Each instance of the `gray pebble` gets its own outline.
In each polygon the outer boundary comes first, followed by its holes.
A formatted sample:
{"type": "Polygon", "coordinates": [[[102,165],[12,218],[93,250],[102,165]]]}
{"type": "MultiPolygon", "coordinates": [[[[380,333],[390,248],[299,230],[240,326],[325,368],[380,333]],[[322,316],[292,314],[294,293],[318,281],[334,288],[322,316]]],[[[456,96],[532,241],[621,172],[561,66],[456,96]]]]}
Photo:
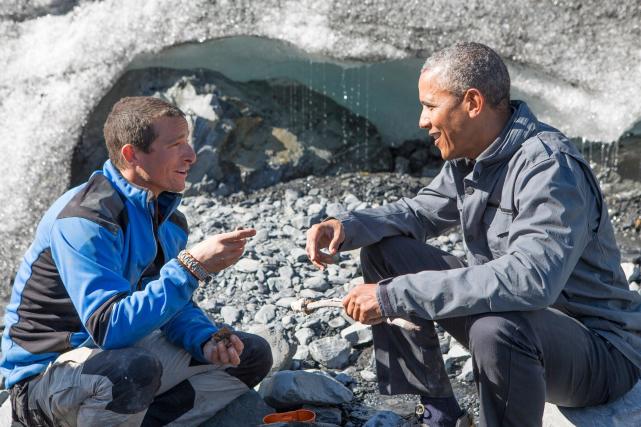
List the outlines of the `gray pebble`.
{"type": "Polygon", "coordinates": [[[263,324],[267,324],[271,322],[276,316],[276,307],[271,304],[267,304],[260,308],[260,310],[256,313],[255,318],[256,321],[263,324]]]}
{"type": "Polygon", "coordinates": [[[309,346],[311,357],[316,361],[326,367],[336,369],[341,369],[347,366],[351,349],[350,343],[345,339],[334,336],[330,336],[312,342],[309,346]]]}
{"type": "Polygon", "coordinates": [[[242,315],[242,311],[234,307],[229,306],[225,306],[221,308],[220,314],[223,318],[224,322],[231,325],[239,321],[242,315]]]}

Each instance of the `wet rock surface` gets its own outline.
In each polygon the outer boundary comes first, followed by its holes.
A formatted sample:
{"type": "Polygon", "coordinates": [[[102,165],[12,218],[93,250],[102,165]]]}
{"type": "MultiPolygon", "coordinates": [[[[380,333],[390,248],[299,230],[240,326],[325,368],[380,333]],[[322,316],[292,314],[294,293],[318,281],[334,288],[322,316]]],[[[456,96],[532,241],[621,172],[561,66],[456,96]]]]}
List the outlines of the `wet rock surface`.
{"type": "Polygon", "coordinates": [[[201,425],[200,427],[226,427],[253,426],[261,424],[264,416],[274,412],[274,408],[267,405],[257,391],[250,390],[232,402],[220,411],[211,419],[201,425]]]}
{"type": "Polygon", "coordinates": [[[304,404],[323,405],[336,405],[350,402],[353,397],[352,391],[327,374],[303,371],[280,371],[261,383],[259,393],[268,404],[278,409],[290,409],[304,404]]]}
{"type": "MultiPolygon", "coordinates": [[[[123,96],[158,96],[178,106],[187,114],[193,130],[193,145],[199,159],[190,172],[188,179],[195,185],[187,194],[197,194],[202,191],[224,196],[242,190],[253,190],[312,174],[321,175],[359,171],[388,171],[393,169],[392,152],[382,142],[376,128],[365,119],[352,113],[322,94],[310,90],[297,82],[286,80],[268,80],[243,83],[235,82],[216,72],[207,70],[176,70],[155,68],[128,71],[102,100],[84,128],[80,144],[76,148],[73,162],[72,185],[84,182],[93,170],[100,168],[107,156],[103,135],[103,124],[113,104],[123,96]],[[368,139],[360,139],[362,133],[367,133],[368,139]],[[301,109],[307,112],[301,117],[298,113],[301,109]]],[[[409,146],[410,155],[417,149],[409,146]]]]}

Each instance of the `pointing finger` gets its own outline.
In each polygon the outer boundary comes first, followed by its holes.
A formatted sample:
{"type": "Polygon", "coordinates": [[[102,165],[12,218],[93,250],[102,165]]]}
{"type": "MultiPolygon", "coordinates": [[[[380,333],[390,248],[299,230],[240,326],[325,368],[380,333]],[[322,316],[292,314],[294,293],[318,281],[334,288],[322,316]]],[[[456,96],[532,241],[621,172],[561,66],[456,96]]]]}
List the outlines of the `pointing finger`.
{"type": "Polygon", "coordinates": [[[220,241],[224,242],[235,241],[248,238],[253,236],[256,234],[256,230],[252,228],[237,230],[234,231],[220,234],[220,241]]]}

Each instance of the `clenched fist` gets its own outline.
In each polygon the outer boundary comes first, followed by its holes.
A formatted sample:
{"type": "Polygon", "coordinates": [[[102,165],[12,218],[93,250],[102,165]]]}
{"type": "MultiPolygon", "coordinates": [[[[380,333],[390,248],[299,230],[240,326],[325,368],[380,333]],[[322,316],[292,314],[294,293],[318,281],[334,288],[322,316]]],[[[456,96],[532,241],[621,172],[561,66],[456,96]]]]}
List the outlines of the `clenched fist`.
{"type": "Polygon", "coordinates": [[[244,348],[244,345],[238,336],[231,334],[228,340],[217,342],[212,338],[203,346],[203,354],[206,360],[207,360],[212,364],[220,366],[227,365],[238,366],[240,362],[240,356],[244,348]]]}

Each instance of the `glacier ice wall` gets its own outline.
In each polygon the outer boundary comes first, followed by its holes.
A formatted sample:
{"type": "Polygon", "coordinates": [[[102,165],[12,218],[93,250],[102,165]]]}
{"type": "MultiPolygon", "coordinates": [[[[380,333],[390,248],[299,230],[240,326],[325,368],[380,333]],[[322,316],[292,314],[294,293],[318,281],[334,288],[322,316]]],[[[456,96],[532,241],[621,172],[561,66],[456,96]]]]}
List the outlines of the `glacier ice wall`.
{"type": "Polygon", "coordinates": [[[488,44],[521,69],[513,78],[520,90],[540,93],[541,107],[548,106],[576,125],[569,133],[593,140],[612,141],[641,119],[641,6],[637,0],[613,2],[566,0],[514,0],[508,3],[477,0],[408,0],[402,3],[391,0],[194,0],[186,1],[164,0],[3,0],[0,6],[0,166],[5,175],[0,191],[0,262],[1,288],[8,282],[18,255],[23,251],[43,210],[68,186],[71,155],[88,115],[135,57],[181,43],[240,35],[266,37],[288,42],[305,51],[339,59],[373,61],[411,57],[423,57],[458,40],[473,40],[488,44]]]}

